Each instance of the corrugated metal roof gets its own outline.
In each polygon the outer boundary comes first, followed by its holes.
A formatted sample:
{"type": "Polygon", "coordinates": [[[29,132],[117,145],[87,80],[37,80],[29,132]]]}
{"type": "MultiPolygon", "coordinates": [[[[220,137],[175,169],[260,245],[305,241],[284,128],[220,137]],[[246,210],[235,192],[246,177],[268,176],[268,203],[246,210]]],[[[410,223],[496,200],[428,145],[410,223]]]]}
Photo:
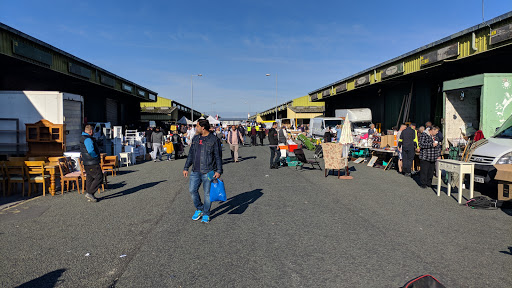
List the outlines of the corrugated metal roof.
{"type": "Polygon", "coordinates": [[[314,94],[338,84],[339,84],[357,77],[358,76],[363,74],[372,72],[378,68],[388,65],[420,52],[441,44],[449,41],[453,39],[489,26],[496,23],[512,17],[512,11],[511,11],[504,14],[469,28],[456,33],[444,38],[421,47],[389,60],[376,65],[352,75],[351,75],[340,80],[312,91],[308,93],[309,95],[314,94]]]}
{"type": "Polygon", "coordinates": [[[49,44],[42,41],[22,32],[0,22],[0,28],[8,31],[19,36],[35,43],[49,49],[61,54],[83,64],[87,65],[97,70],[102,72],[116,77],[126,83],[131,84],[137,87],[147,91],[152,94],[159,94],[144,87],[126,79],[106,70],[95,65],[89,62],[68,53],[49,44]]]}

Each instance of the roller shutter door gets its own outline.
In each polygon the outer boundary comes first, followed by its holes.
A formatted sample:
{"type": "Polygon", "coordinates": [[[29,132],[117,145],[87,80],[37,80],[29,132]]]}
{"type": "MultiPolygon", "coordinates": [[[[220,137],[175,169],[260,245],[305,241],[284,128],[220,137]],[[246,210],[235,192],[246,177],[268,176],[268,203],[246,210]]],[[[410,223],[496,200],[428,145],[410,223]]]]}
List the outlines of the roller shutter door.
{"type": "Polygon", "coordinates": [[[111,125],[117,125],[118,123],[118,104],[116,100],[111,99],[107,98],[106,101],[106,121],[111,123],[111,125]]]}

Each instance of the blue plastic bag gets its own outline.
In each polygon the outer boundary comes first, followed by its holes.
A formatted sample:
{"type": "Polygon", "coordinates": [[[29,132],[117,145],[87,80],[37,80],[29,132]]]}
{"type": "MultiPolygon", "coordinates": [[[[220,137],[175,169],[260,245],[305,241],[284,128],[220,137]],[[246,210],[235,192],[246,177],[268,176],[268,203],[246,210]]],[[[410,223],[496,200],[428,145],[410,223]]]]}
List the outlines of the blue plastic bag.
{"type": "Polygon", "coordinates": [[[222,180],[218,179],[214,179],[211,183],[210,190],[210,200],[211,202],[220,201],[226,201],[227,197],[226,196],[224,184],[222,180]]]}

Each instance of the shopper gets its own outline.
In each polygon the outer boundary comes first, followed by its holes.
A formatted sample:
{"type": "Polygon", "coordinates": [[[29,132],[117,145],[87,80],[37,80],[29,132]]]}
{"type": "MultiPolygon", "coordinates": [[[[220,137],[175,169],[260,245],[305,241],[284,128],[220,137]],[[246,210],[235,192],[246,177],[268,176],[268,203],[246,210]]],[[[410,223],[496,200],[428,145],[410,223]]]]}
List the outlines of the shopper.
{"type": "Polygon", "coordinates": [[[288,133],[285,125],[282,125],[280,131],[279,129],[278,138],[278,143],[281,144],[286,144],[288,137],[288,133]]]}
{"type": "MultiPolygon", "coordinates": [[[[399,173],[402,173],[403,165],[403,159],[402,152],[402,148],[398,148],[398,169],[399,173]]],[[[396,139],[398,139],[399,141],[402,131],[406,129],[408,127],[404,124],[401,124],[401,125],[397,133],[397,135],[396,139]]]]}
{"type": "Polygon", "coordinates": [[[158,161],[157,160],[157,155],[160,161],[162,156],[163,150],[163,146],[165,143],[165,138],[164,134],[160,131],[160,127],[156,127],[155,131],[153,132],[151,137],[151,141],[153,144],[153,154],[151,155],[154,162],[158,161]]]}
{"type": "Polygon", "coordinates": [[[405,176],[410,177],[411,175],[411,170],[413,162],[415,156],[415,152],[418,147],[418,141],[417,134],[415,129],[416,127],[415,123],[411,123],[406,129],[402,131],[398,144],[399,148],[401,148],[402,152],[403,164],[403,171],[405,176]]]}
{"type": "Polygon", "coordinates": [[[324,143],[330,143],[332,140],[332,136],[333,136],[331,131],[331,127],[326,127],[324,130],[324,143]]]}
{"type": "Polygon", "coordinates": [[[183,170],[183,176],[187,178],[189,174],[188,167],[193,166],[192,171],[190,174],[189,191],[196,210],[191,220],[198,220],[202,218],[201,222],[208,223],[210,219],[210,209],[211,205],[210,198],[210,187],[212,178],[220,178],[222,171],[222,162],[221,147],[218,138],[209,131],[210,125],[207,120],[199,120],[196,128],[198,135],[193,137],[188,157],[183,170]],[[204,205],[198,192],[201,184],[203,185],[204,197],[204,205]]]}
{"type": "Polygon", "coordinates": [[[256,137],[257,139],[257,133],[259,128],[255,126],[254,127],[254,123],[251,127],[250,133],[251,141],[251,145],[256,146],[257,146],[256,137]]]}
{"type": "Polygon", "coordinates": [[[427,188],[431,187],[436,162],[440,154],[439,143],[435,136],[438,132],[439,128],[435,126],[428,130],[430,131],[420,134],[419,138],[420,156],[419,154],[420,162],[420,182],[422,188],[427,188]]]}
{"type": "Polygon", "coordinates": [[[239,142],[243,144],[243,138],[240,132],[240,131],[237,130],[235,125],[233,125],[231,130],[228,132],[227,141],[229,145],[231,153],[232,158],[235,163],[239,162],[238,157],[239,142]]]}
{"type": "Polygon", "coordinates": [[[100,164],[100,154],[96,139],[92,137],[93,133],[93,129],[91,125],[86,125],[84,131],[81,136],[80,143],[80,150],[84,168],[86,175],[86,191],[85,198],[90,202],[96,202],[98,201],[94,194],[98,189],[104,179],[103,173],[100,164]]]}
{"type": "Polygon", "coordinates": [[[374,124],[370,124],[370,128],[368,130],[368,135],[369,137],[372,136],[377,133],[376,128],[375,130],[375,126],[374,124]]]}
{"type": "Polygon", "coordinates": [[[152,128],[148,126],[146,131],[145,132],[146,145],[147,151],[149,154],[152,150],[151,136],[153,132],[152,128]]]}
{"type": "Polygon", "coordinates": [[[278,133],[276,129],[278,125],[277,122],[273,122],[272,127],[269,131],[268,135],[270,151],[271,151],[270,164],[270,169],[277,169],[279,166],[280,152],[278,148],[278,133]]]}
{"type": "Polygon", "coordinates": [[[266,126],[262,123],[260,123],[259,129],[259,133],[260,145],[263,146],[263,139],[265,138],[266,130],[266,126]]]}

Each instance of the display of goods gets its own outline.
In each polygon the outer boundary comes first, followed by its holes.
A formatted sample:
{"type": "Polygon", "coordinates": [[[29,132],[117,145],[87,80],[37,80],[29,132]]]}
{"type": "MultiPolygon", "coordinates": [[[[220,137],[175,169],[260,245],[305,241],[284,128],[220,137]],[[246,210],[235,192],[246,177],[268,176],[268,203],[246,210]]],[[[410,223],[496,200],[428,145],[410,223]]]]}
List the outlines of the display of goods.
{"type": "Polygon", "coordinates": [[[297,138],[297,139],[303,143],[303,144],[308,150],[312,151],[316,148],[315,147],[311,141],[302,134],[299,134],[297,138]]]}

